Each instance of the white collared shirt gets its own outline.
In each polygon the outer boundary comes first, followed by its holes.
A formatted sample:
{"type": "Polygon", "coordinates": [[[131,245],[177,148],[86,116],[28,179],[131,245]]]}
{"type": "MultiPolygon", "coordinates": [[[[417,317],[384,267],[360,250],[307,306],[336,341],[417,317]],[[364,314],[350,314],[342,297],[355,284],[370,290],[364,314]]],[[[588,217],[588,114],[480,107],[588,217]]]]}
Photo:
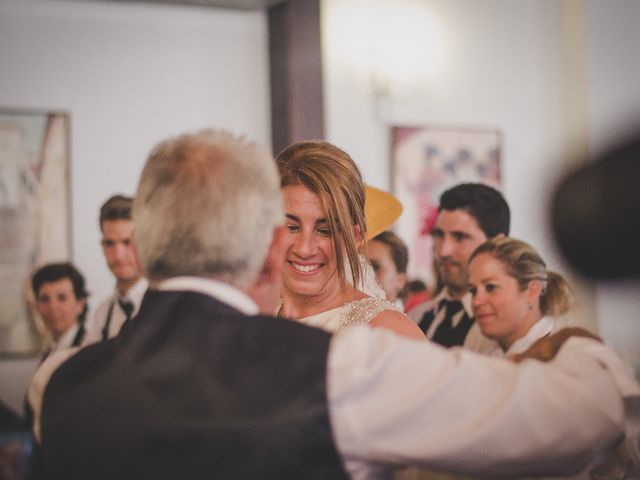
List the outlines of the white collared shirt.
{"type": "Polygon", "coordinates": [[[569,339],[551,362],[526,361],[518,364],[474,353],[462,348],[445,349],[437,345],[398,337],[385,330],[357,326],[344,329],[334,337],[328,363],[328,395],[335,441],[350,473],[363,471],[363,465],[371,462],[422,466],[442,471],[489,476],[505,476],[573,474],[597,457],[596,452],[613,445],[625,434],[637,438],[640,421],[640,387],[628,374],[622,362],[612,350],[593,340],[576,337],[569,339]]]}
{"type": "Polygon", "coordinates": [[[500,358],[510,355],[517,354],[524,352],[539,339],[556,332],[561,329],[572,325],[577,327],[577,323],[570,321],[568,317],[558,317],[544,316],[531,326],[528,332],[523,336],[514,341],[506,352],[496,343],[495,348],[490,351],[483,352],[483,353],[500,358]]]}
{"type": "Polygon", "coordinates": [[[126,320],[126,315],[122,310],[118,304],[119,300],[128,301],[133,305],[133,309],[131,313],[131,317],[135,316],[138,312],[144,295],[149,285],[146,278],[141,277],[127,292],[123,298],[116,290],[100,304],[90,322],[86,324],[87,332],[83,346],[102,340],[103,336],[103,331],[110,317],[108,338],[115,337],[126,320]]]}
{"type": "Polygon", "coordinates": [[[226,283],[212,279],[207,279],[189,276],[182,276],[168,279],[158,283],[152,288],[162,291],[193,291],[207,295],[221,301],[247,315],[254,315],[258,313],[258,308],[254,301],[245,293],[234,287],[226,283]]]}
{"type": "Polygon", "coordinates": [[[58,340],[52,340],[44,350],[48,355],[56,351],[67,349],[72,347],[73,341],[81,325],[77,322],[75,322],[74,325],[67,329],[61,336],[58,340]]]}

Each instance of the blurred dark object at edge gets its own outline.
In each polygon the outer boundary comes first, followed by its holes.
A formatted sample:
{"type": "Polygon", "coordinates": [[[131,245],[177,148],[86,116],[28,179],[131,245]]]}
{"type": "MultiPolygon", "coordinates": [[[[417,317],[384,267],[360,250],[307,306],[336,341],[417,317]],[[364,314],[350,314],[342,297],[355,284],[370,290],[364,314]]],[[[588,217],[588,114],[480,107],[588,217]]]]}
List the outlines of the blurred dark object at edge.
{"type": "Polygon", "coordinates": [[[0,480],[34,480],[38,478],[33,463],[35,460],[34,454],[35,444],[28,425],[22,419],[3,403],[0,400],[0,480]]]}
{"type": "Polygon", "coordinates": [[[578,168],[561,181],[554,195],[552,206],[552,223],[558,245],[561,251],[576,270],[587,276],[598,279],[621,279],[640,278],[640,134],[617,144],[601,155],[593,162],[578,168]]]}

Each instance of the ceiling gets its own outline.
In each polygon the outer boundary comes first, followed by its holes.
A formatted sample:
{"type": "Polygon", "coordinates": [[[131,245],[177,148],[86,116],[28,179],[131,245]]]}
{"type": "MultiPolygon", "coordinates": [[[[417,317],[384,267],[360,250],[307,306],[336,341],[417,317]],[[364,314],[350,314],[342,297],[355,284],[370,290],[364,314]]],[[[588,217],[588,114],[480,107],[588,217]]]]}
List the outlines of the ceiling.
{"type": "MultiPolygon", "coordinates": [[[[134,0],[138,3],[152,3],[169,4],[194,5],[207,7],[228,8],[246,10],[264,10],[270,7],[286,1],[287,0],[134,0]]],[[[121,3],[134,3],[130,0],[112,0],[121,3]]]]}

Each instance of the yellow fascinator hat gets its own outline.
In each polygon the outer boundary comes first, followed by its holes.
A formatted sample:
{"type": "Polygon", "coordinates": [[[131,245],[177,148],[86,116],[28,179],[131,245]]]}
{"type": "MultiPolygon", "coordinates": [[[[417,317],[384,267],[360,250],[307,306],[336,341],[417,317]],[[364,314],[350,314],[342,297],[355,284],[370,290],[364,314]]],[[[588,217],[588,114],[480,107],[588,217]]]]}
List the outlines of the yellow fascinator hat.
{"type": "Polygon", "coordinates": [[[389,193],[366,184],[365,193],[365,216],[367,228],[367,241],[373,238],[384,231],[389,229],[400,216],[403,210],[403,206],[399,200],[389,193]]]}

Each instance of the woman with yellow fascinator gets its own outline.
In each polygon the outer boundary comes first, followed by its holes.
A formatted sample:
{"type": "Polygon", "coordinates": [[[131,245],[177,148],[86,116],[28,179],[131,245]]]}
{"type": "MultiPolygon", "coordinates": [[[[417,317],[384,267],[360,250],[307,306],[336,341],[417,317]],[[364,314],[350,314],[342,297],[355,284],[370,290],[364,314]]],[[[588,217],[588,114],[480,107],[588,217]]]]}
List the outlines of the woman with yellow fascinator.
{"type": "Polygon", "coordinates": [[[391,195],[371,187],[365,188],[360,171],[347,153],[332,144],[322,141],[307,141],[291,145],[279,154],[277,162],[281,177],[288,234],[286,260],[283,272],[283,301],[279,313],[283,316],[295,319],[303,323],[332,331],[354,324],[366,324],[391,330],[398,334],[423,340],[424,336],[417,326],[393,304],[384,298],[384,292],[377,282],[372,267],[358,252],[358,248],[367,240],[389,227],[398,217],[402,210],[400,203],[391,195]]]}

